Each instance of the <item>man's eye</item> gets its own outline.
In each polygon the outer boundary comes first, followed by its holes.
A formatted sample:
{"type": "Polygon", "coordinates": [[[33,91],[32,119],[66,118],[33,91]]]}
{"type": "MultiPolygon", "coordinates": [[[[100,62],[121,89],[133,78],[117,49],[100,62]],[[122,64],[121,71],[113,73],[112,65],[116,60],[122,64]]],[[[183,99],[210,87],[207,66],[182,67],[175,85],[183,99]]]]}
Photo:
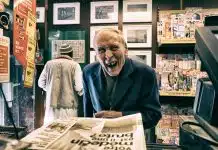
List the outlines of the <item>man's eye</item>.
{"type": "Polygon", "coordinates": [[[110,50],[111,49],[113,51],[115,51],[119,49],[119,46],[111,46],[110,50]]]}
{"type": "Polygon", "coordinates": [[[98,48],[98,52],[100,53],[104,53],[106,51],[105,48],[98,48]]]}

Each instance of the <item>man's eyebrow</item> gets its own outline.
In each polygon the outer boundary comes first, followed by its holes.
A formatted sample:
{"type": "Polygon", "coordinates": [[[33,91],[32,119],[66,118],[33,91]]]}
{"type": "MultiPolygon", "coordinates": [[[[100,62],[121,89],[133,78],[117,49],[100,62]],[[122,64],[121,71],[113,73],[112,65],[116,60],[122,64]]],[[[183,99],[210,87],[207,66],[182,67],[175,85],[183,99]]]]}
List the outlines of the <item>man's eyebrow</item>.
{"type": "Polygon", "coordinates": [[[99,46],[96,48],[100,49],[98,48],[104,48],[108,46],[99,46]]]}

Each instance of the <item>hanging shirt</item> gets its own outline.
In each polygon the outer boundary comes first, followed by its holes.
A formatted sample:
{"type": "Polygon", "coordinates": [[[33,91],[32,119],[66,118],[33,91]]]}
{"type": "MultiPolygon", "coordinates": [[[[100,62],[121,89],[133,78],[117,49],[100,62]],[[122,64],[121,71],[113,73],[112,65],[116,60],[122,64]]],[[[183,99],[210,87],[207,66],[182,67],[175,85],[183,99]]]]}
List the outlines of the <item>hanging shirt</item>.
{"type": "Polygon", "coordinates": [[[82,72],[79,64],[72,59],[71,57],[63,55],[55,59],[51,60],[46,63],[44,68],[39,78],[38,83],[39,87],[43,88],[46,92],[46,104],[45,111],[44,124],[48,123],[55,119],[67,119],[74,116],[75,118],[77,115],[78,99],[78,95],[82,96],[83,92],[82,79],[82,72]]]}

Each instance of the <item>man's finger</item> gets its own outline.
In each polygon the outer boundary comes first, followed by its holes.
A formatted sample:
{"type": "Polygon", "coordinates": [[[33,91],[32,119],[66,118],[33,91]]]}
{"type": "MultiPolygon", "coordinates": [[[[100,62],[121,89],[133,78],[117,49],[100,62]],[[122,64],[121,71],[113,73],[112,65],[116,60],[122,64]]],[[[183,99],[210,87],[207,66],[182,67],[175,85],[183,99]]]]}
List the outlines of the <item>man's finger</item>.
{"type": "Polygon", "coordinates": [[[105,112],[102,111],[98,112],[94,114],[96,118],[100,118],[104,117],[104,113],[105,112]]]}

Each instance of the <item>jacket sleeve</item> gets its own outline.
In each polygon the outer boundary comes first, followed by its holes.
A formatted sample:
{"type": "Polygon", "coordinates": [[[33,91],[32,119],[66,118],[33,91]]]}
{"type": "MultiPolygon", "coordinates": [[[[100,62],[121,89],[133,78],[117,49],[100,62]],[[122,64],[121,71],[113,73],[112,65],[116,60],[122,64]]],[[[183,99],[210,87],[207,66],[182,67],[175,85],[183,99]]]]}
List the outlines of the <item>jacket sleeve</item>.
{"type": "MultiPolygon", "coordinates": [[[[161,110],[161,106],[159,100],[159,93],[156,76],[155,72],[153,72],[151,84],[151,89],[149,93],[150,94],[146,94],[146,92],[143,93],[138,102],[139,102],[138,107],[139,105],[139,111],[126,111],[122,112],[124,116],[125,115],[128,115],[137,113],[141,113],[142,117],[143,125],[145,130],[146,129],[151,128],[155,126],[161,118],[162,117],[161,110]]],[[[147,90],[143,88],[143,91],[147,90]]]]}
{"type": "Polygon", "coordinates": [[[46,70],[47,64],[46,64],[43,69],[38,80],[38,86],[44,90],[45,92],[46,90],[46,78],[47,74],[46,70]]]}
{"type": "Polygon", "coordinates": [[[86,74],[84,70],[83,72],[83,103],[84,117],[93,117],[93,107],[91,101],[89,90],[87,85],[87,81],[85,76],[86,74]]]}

